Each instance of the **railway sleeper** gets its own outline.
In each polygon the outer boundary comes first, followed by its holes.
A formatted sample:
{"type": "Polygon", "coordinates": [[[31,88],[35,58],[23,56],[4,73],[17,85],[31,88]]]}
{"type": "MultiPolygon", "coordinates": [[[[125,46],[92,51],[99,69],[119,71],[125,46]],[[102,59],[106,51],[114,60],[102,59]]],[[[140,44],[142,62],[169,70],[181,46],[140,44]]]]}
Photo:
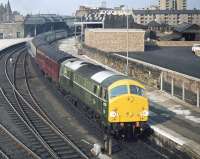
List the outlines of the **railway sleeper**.
{"type": "Polygon", "coordinates": [[[62,159],[80,159],[80,156],[76,154],[73,154],[69,156],[67,155],[68,156],[63,156],[62,159]]]}
{"type": "Polygon", "coordinates": [[[54,142],[56,143],[51,143],[51,146],[56,147],[62,147],[66,145],[66,143],[64,142],[54,142]]]}

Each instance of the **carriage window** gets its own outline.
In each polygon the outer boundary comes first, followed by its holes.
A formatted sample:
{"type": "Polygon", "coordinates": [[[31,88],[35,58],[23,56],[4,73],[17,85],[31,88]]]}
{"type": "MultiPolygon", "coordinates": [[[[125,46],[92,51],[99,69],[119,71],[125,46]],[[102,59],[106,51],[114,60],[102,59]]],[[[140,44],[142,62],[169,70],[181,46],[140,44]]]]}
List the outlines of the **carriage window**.
{"type": "Polygon", "coordinates": [[[123,86],[119,86],[115,88],[113,88],[110,92],[110,98],[115,98],[113,97],[119,96],[124,94],[128,94],[128,89],[126,85],[121,85],[123,86]]]}
{"type": "Polygon", "coordinates": [[[131,85],[130,88],[130,93],[133,94],[141,96],[144,96],[144,89],[141,88],[137,86],[131,85]]]}

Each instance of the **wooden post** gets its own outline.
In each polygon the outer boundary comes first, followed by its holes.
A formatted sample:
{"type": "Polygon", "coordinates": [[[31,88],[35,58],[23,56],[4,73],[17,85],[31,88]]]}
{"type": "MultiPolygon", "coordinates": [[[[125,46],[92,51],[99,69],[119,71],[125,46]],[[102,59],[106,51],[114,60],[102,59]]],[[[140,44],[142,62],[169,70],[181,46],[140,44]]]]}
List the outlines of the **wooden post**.
{"type": "Polygon", "coordinates": [[[174,96],[174,78],[172,76],[171,85],[171,95],[174,96]]]}
{"type": "Polygon", "coordinates": [[[199,109],[200,105],[200,101],[199,103],[200,97],[200,92],[198,86],[197,89],[197,106],[199,109]]]}
{"type": "Polygon", "coordinates": [[[109,145],[108,149],[109,147],[108,154],[111,155],[112,155],[112,137],[109,136],[109,145]]]}
{"type": "Polygon", "coordinates": [[[160,79],[161,77],[160,84],[160,90],[163,91],[163,73],[162,71],[161,75],[160,79]]]}
{"type": "Polygon", "coordinates": [[[106,135],[104,135],[104,150],[107,151],[108,151],[108,136],[106,135]]]}
{"type": "Polygon", "coordinates": [[[36,38],[37,34],[37,25],[35,25],[34,35],[36,38]]]}
{"type": "Polygon", "coordinates": [[[182,100],[185,101],[185,84],[183,80],[182,87],[182,100]]]}

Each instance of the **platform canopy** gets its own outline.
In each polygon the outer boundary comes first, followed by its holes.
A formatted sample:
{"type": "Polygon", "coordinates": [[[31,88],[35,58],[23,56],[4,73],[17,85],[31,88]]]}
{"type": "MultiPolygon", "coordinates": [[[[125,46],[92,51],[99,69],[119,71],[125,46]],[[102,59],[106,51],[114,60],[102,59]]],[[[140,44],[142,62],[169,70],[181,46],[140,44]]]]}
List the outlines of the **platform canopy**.
{"type": "Polygon", "coordinates": [[[53,23],[64,22],[64,19],[62,17],[55,14],[39,14],[37,15],[30,15],[26,16],[24,23],[24,24],[29,25],[37,25],[42,24],[40,25],[47,23],[53,23]]]}

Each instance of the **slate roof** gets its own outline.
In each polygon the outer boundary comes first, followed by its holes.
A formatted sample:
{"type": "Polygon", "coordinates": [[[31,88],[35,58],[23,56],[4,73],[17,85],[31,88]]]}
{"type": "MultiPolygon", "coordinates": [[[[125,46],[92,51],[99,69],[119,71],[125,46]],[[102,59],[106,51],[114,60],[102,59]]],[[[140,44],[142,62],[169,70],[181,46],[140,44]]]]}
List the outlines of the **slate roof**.
{"type": "Polygon", "coordinates": [[[200,32],[200,26],[199,26],[196,24],[183,23],[178,25],[177,25],[175,29],[173,30],[180,33],[187,32],[187,30],[192,29],[194,33],[195,32],[200,32]]]}
{"type": "Polygon", "coordinates": [[[150,27],[160,27],[161,25],[161,24],[155,21],[152,21],[148,23],[147,26],[150,27]]]}
{"type": "MultiPolygon", "coordinates": [[[[200,78],[200,58],[196,56],[192,53],[191,47],[161,47],[161,48],[153,50],[146,51],[143,53],[139,52],[133,53],[129,53],[129,57],[146,62],[152,64],[165,68],[178,72],[191,76],[198,78],[200,78]]],[[[125,57],[126,55],[126,53],[122,53],[124,54],[125,57]]]]}

